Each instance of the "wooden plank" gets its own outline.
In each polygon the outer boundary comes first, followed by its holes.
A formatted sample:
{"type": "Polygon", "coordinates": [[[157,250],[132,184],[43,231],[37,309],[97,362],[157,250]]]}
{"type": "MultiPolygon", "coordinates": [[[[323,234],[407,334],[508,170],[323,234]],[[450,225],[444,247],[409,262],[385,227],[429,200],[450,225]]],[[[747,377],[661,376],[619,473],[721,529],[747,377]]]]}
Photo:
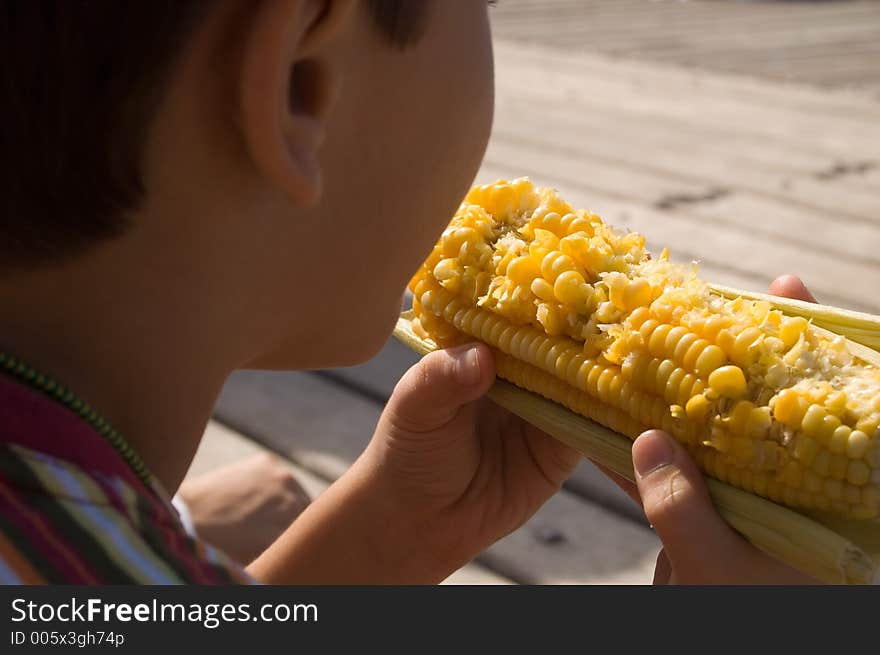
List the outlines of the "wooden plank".
{"type": "MultiPolygon", "coordinates": [[[[665,187],[689,187],[747,191],[773,201],[784,201],[816,212],[833,213],[843,219],[878,225],[877,208],[880,203],[880,190],[871,187],[852,189],[843,197],[828,193],[827,170],[880,165],[880,152],[870,157],[859,157],[841,149],[837,154],[810,158],[808,165],[804,163],[805,155],[776,147],[772,158],[765,157],[759,149],[750,153],[737,134],[731,133],[728,124],[718,124],[714,130],[697,134],[680,125],[663,125],[664,121],[649,117],[634,120],[623,111],[605,116],[597,113],[587,120],[584,113],[547,109],[544,102],[529,104],[520,99],[519,107],[506,113],[500,107],[493,145],[503,144],[539,152],[549,149],[555,154],[626,170],[637,184],[640,178],[650,178],[642,193],[657,195],[657,189],[665,187]]],[[[875,133],[880,140],[880,127],[865,131],[867,137],[875,133]]]]}
{"type": "MultiPolygon", "coordinates": [[[[769,140],[764,135],[752,133],[747,121],[751,116],[744,115],[738,124],[721,121],[713,123],[705,121],[697,123],[680,118],[656,113],[651,106],[652,98],[644,97],[640,103],[615,105],[613,96],[584,109],[559,104],[547,98],[524,96],[511,89],[502,89],[499,94],[496,134],[527,143],[558,135],[581,137],[573,141],[562,139],[561,144],[568,151],[596,147],[598,154],[621,161],[628,161],[635,167],[695,182],[713,180],[712,171],[694,167],[692,158],[696,153],[718,161],[722,165],[749,169],[734,171],[736,180],[757,190],[778,193],[779,189],[762,181],[759,176],[773,175],[775,179],[798,178],[819,178],[832,166],[848,165],[856,172],[856,165],[872,167],[877,165],[877,151],[872,151],[872,156],[858,157],[847,147],[817,148],[813,141],[769,140]],[[642,157],[627,157],[629,149],[648,146],[656,151],[656,160],[647,161],[642,157]],[[688,156],[682,163],[682,154],[688,156]]],[[[880,132],[880,127],[865,128],[868,135],[880,132]]],[[[834,121],[828,120],[827,131],[835,131],[834,121]]],[[[699,105],[701,98],[693,97],[691,101],[699,105]]],[[[724,171],[725,179],[730,179],[730,171],[724,171]]],[[[871,195],[876,200],[877,190],[871,195]]]]}
{"type": "Polygon", "coordinates": [[[500,88],[509,85],[522,93],[552,101],[567,103],[587,111],[593,106],[611,103],[611,107],[648,106],[658,115],[714,125],[721,123],[737,126],[745,132],[806,144],[850,147],[855,145],[859,152],[875,152],[871,144],[859,143],[860,129],[875,129],[878,104],[870,95],[854,92],[820,90],[789,84],[785,85],[635,61],[627,61],[596,54],[561,52],[546,47],[498,42],[496,46],[496,83],[500,88]],[[752,116],[757,107],[764,117],[763,121],[743,124],[744,118],[752,116]],[[833,119],[833,131],[829,129],[828,119],[833,119]]]}
{"type": "MultiPolygon", "coordinates": [[[[250,434],[272,450],[285,454],[305,468],[329,479],[337,478],[360,453],[369,437],[378,414],[377,406],[315,374],[242,371],[231,376],[219,400],[216,413],[220,420],[250,434]]],[[[588,583],[613,582],[649,582],[658,545],[656,537],[642,526],[564,490],[547,502],[532,519],[517,531],[491,547],[476,560],[512,580],[533,583],[575,582],[588,583]]]]}
{"type": "Polygon", "coordinates": [[[558,1],[504,0],[491,14],[494,34],[501,40],[540,44],[567,51],[584,50],[682,65],[694,65],[706,70],[728,70],[743,74],[840,86],[845,82],[828,74],[837,67],[849,66],[857,73],[856,82],[863,86],[880,83],[880,73],[869,54],[880,40],[880,5],[869,0],[857,2],[789,3],[751,2],[645,2],[641,0],[582,0],[575,2],[558,1]]]}
{"type": "Polygon", "coordinates": [[[621,519],[594,505],[586,503],[569,493],[561,492],[555,496],[523,527],[495,544],[481,556],[480,561],[490,568],[515,580],[531,584],[647,584],[652,580],[653,567],[660,544],[654,533],[643,527],[621,519]]]}
{"type": "MultiPolygon", "coordinates": [[[[208,425],[187,475],[187,479],[229,465],[258,454],[268,452],[265,448],[249,438],[212,419],[208,425]]],[[[497,584],[513,584],[512,581],[472,561],[448,577],[442,584],[463,584],[474,585],[497,584]]],[[[307,493],[314,499],[324,492],[329,485],[328,481],[297,465],[287,462],[290,469],[307,493]]]]}
{"type": "Polygon", "coordinates": [[[239,371],[230,376],[219,398],[214,412],[217,419],[240,432],[247,434],[271,450],[327,480],[334,480],[342,475],[362,451],[371,437],[381,411],[377,404],[355,393],[348,391],[313,373],[289,372],[239,371]]]}

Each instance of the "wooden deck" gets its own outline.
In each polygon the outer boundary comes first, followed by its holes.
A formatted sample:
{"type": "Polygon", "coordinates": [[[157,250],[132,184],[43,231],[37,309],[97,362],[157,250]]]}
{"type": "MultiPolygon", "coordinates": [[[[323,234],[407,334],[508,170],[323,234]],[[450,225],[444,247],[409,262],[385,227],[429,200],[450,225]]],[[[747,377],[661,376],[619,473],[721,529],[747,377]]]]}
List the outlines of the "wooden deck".
{"type": "Polygon", "coordinates": [[[506,41],[534,43],[570,52],[591,52],[727,73],[757,75],[777,81],[806,83],[837,88],[868,88],[880,98],[880,4],[874,0],[635,0],[502,0],[493,11],[495,36],[506,41]]]}
{"type": "MultiPolygon", "coordinates": [[[[800,273],[824,302],[880,313],[880,3],[871,1],[833,2],[637,2],[629,0],[502,0],[493,15],[496,39],[497,110],[494,131],[480,181],[525,175],[557,187],[575,204],[593,209],[611,222],[643,231],[653,248],[666,244],[679,261],[698,260],[707,279],[762,291],[776,273],[800,273]]],[[[216,418],[283,455],[325,485],[343,472],[365,444],[395,380],[416,358],[392,341],[375,360],[354,369],[305,373],[239,372],[230,379],[217,406],[216,418]]],[[[579,582],[649,582],[658,544],[634,504],[585,462],[569,485],[520,530],[489,549],[458,580],[537,583],[579,582]]],[[[237,453],[214,432],[205,445],[222,453],[237,453]]]]}

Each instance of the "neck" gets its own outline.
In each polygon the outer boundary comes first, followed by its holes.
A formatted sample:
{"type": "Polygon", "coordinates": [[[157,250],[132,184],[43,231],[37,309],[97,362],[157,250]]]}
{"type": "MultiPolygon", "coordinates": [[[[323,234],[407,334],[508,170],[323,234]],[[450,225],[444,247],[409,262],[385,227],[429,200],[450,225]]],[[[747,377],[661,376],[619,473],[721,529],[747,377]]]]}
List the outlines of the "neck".
{"type": "Polygon", "coordinates": [[[0,349],[9,352],[64,385],[89,404],[124,437],[167,491],[174,494],[189,467],[226,377],[235,366],[232,358],[226,357],[212,333],[223,332],[210,316],[200,315],[192,302],[175,302],[175,284],[158,271],[147,289],[134,275],[127,279],[96,274],[98,270],[125,271],[126,267],[78,266],[43,274],[33,274],[0,284],[0,302],[4,309],[0,318],[0,349]]]}

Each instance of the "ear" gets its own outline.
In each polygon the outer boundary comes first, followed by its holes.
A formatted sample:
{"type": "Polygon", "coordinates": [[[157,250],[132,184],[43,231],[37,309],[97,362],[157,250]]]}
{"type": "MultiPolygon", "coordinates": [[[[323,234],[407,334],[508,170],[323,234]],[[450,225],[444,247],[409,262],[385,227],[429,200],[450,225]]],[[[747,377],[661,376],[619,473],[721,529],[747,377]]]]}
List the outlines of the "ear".
{"type": "Polygon", "coordinates": [[[244,34],[243,53],[239,92],[242,130],[245,144],[255,166],[296,204],[306,206],[314,203],[321,194],[322,176],[318,155],[323,138],[326,118],[338,92],[340,74],[331,64],[329,48],[349,27],[354,0],[266,0],[254,4],[252,23],[244,34]]]}

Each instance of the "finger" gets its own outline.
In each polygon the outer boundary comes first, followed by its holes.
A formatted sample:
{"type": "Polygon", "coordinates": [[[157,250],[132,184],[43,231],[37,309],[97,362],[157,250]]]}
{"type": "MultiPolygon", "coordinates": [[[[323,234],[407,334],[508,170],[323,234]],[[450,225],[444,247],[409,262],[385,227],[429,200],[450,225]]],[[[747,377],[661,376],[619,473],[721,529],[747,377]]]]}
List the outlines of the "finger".
{"type": "Polygon", "coordinates": [[[818,302],[812,294],[806,287],[801,279],[793,275],[784,275],[777,278],[771,283],[769,291],[773,295],[810,302],[818,302]]]}
{"type": "Polygon", "coordinates": [[[658,430],[651,430],[641,435],[634,443],[632,453],[638,487],[647,518],[660,538],[673,569],[688,571],[699,577],[701,571],[708,573],[717,570],[719,561],[734,567],[745,556],[744,541],[720,518],[711,501],[701,473],[681,445],[668,435],[658,430]]]}
{"type": "Polygon", "coordinates": [[[642,505],[637,485],[614,471],[592,460],[590,460],[595,466],[613,482],[634,501],[640,506],[642,505]]]}
{"type": "Polygon", "coordinates": [[[661,549],[656,559],[654,576],[652,583],[654,585],[669,585],[671,581],[672,571],[671,565],[664,549],[661,549]]]}
{"type": "Polygon", "coordinates": [[[494,365],[490,350],[483,344],[474,343],[430,353],[408,370],[397,384],[382,416],[398,429],[409,432],[425,432],[440,429],[455,417],[461,407],[479,398],[487,392],[494,379],[494,365]]]}

